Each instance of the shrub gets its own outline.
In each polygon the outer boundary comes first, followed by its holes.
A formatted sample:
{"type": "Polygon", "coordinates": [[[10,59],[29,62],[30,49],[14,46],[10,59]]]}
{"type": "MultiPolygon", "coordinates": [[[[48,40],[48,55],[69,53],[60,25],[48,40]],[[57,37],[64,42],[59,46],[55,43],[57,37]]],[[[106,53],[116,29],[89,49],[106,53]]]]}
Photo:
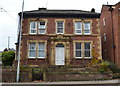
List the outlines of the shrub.
{"type": "Polygon", "coordinates": [[[113,73],[117,73],[120,72],[120,70],[117,66],[116,64],[112,63],[109,64],[109,68],[113,73]]]}
{"type": "Polygon", "coordinates": [[[2,61],[1,56],[2,58],[2,53],[0,51],[0,63],[2,61]]]}
{"type": "Polygon", "coordinates": [[[15,58],[15,53],[12,51],[5,51],[3,52],[2,53],[2,62],[4,66],[12,66],[13,62],[15,58]]]}
{"type": "Polygon", "coordinates": [[[99,71],[100,73],[104,73],[110,71],[108,65],[109,67],[109,62],[108,61],[104,61],[100,64],[99,71]]]}

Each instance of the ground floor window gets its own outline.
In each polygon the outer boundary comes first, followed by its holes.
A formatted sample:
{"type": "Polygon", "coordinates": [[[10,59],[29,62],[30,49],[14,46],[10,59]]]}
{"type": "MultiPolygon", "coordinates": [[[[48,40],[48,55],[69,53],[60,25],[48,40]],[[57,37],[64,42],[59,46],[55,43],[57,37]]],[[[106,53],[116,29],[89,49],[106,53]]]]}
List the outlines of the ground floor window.
{"type": "Polygon", "coordinates": [[[82,43],[76,43],[76,51],[75,49],[76,56],[77,58],[81,58],[82,56],[82,45],[81,47],[82,43]]]}
{"type": "Polygon", "coordinates": [[[40,42],[36,43],[35,42],[31,42],[30,44],[29,42],[29,54],[28,58],[45,58],[45,43],[40,42]]]}
{"type": "Polygon", "coordinates": [[[75,58],[91,58],[91,43],[89,42],[76,42],[75,45],[75,58]]]}
{"type": "Polygon", "coordinates": [[[45,43],[38,43],[38,57],[40,58],[44,58],[45,56],[45,43]]]}
{"type": "Polygon", "coordinates": [[[90,43],[84,43],[84,57],[88,58],[91,57],[90,53],[91,53],[90,49],[91,51],[90,47],[90,43]]]}
{"type": "Polygon", "coordinates": [[[29,58],[35,58],[36,56],[36,43],[29,43],[29,58]]]}

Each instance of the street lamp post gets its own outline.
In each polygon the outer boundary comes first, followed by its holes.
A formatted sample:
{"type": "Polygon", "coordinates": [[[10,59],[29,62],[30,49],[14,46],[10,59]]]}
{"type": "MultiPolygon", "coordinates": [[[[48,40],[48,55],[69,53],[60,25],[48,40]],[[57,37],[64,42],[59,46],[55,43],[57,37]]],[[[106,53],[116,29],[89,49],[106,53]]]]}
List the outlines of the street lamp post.
{"type": "Polygon", "coordinates": [[[23,15],[24,4],[24,0],[23,0],[22,7],[22,12],[20,16],[21,16],[20,19],[21,19],[20,23],[21,21],[20,25],[19,34],[19,39],[18,48],[19,46],[18,51],[18,60],[17,71],[17,75],[16,80],[18,83],[20,79],[19,75],[20,77],[20,48],[21,44],[22,32],[22,27],[23,15]]]}

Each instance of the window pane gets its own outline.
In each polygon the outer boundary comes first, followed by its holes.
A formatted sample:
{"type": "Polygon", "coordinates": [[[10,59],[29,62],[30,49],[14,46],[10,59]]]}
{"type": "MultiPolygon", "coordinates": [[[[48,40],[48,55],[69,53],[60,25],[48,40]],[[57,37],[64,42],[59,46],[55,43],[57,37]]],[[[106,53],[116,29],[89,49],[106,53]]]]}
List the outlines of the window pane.
{"type": "Polygon", "coordinates": [[[57,31],[57,33],[63,33],[63,28],[58,28],[57,31]]]}
{"type": "Polygon", "coordinates": [[[45,21],[41,21],[40,23],[39,21],[39,29],[40,29],[43,28],[41,29],[45,28],[45,21]]]}
{"type": "Polygon", "coordinates": [[[82,22],[75,22],[75,33],[82,33],[82,22]]]}
{"type": "Polygon", "coordinates": [[[90,51],[85,51],[85,57],[90,57],[90,51]]]}
{"type": "Polygon", "coordinates": [[[30,43],[30,50],[33,49],[31,50],[35,50],[35,43],[30,43]]]}
{"type": "Polygon", "coordinates": [[[85,57],[90,57],[90,43],[84,43],[84,53],[85,57]]]}
{"type": "Polygon", "coordinates": [[[63,27],[63,21],[59,21],[58,23],[57,21],[57,27],[63,27]]]}
{"type": "Polygon", "coordinates": [[[45,25],[45,23],[46,22],[42,21],[41,20],[40,25],[45,25]]]}
{"type": "Polygon", "coordinates": [[[44,43],[39,43],[38,48],[39,49],[44,49],[45,47],[44,43]]]}
{"type": "Polygon", "coordinates": [[[30,33],[36,33],[37,28],[36,24],[37,26],[37,22],[30,22],[30,33]]]}
{"type": "Polygon", "coordinates": [[[45,25],[45,21],[40,21],[39,24],[39,31],[37,31],[41,34],[44,34],[45,32],[45,27],[46,29],[45,25]]]}
{"type": "Polygon", "coordinates": [[[63,33],[63,23],[65,22],[61,21],[58,21],[57,24],[57,33],[63,33]]]}
{"type": "Polygon", "coordinates": [[[38,57],[45,57],[45,43],[38,43],[38,57]]]}
{"type": "Polygon", "coordinates": [[[76,43],[76,49],[75,54],[76,52],[76,57],[82,57],[81,44],[82,43],[76,43]]]}
{"type": "Polygon", "coordinates": [[[90,22],[84,22],[84,33],[89,34],[90,32],[90,22]]]}
{"type": "Polygon", "coordinates": [[[76,30],[76,33],[82,33],[82,31],[80,30],[76,30]]]}
{"type": "Polygon", "coordinates": [[[90,29],[90,22],[84,22],[84,28],[86,29],[90,29]]]}
{"type": "Polygon", "coordinates": [[[36,27],[36,22],[31,22],[30,25],[31,29],[37,28],[36,27]]]}
{"type": "Polygon", "coordinates": [[[39,32],[38,30],[39,34],[44,34],[45,32],[46,24],[45,26],[45,21],[40,21],[39,24],[39,32]]]}
{"type": "Polygon", "coordinates": [[[77,29],[81,29],[82,23],[80,22],[75,22],[75,28],[77,29]]]}
{"type": "Polygon", "coordinates": [[[85,43],[85,49],[90,49],[90,43],[85,43]]]}
{"type": "Polygon", "coordinates": [[[40,24],[39,29],[45,29],[45,25],[41,25],[40,24]]]}
{"type": "Polygon", "coordinates": [[[106,33],[104,35],[104,42],[106,42],[107,38],[106,33]]]}
{"type": "Polygon", "coordinates": [[[29,55],[29,57],[36,57],[36,53],[35,50],[30,50],[29,55]]]}
{"type": "Polygon", "coordinates": [[[81,43],[76,43],[76,49],[81,49],[81,43]]]}
{"type": "Polygon", "coordinates": [[[36,44],[34,43],[30,43],[29,46],[29,57],[36,57],[36,44]]]}
{"type": "Polygon", "coordinates": [[[31,33],[36,33],[36,30],[31,30],[31,33]]]}
{"type": "Polygon", "coordinates": [[[90,33],[90,30],[84,30],[84,33],[90,33]]]}
{"type": "Polygon", "coordinates": [[[44,29],[40,30],[39,28],[39,33],[43,34],[44,32],[45,34],[45,30],[44,29]]]}
{"type": "Polygon", "coordinates": [[[45,53],[44,50],[39,50],[38,53],[38,57],[45,57],[45,53]]]}
{"type": "Polygon", "coordinates": [[[76,51],[76,57],[83,57],[81,55],[81,51],[76,51]]]}

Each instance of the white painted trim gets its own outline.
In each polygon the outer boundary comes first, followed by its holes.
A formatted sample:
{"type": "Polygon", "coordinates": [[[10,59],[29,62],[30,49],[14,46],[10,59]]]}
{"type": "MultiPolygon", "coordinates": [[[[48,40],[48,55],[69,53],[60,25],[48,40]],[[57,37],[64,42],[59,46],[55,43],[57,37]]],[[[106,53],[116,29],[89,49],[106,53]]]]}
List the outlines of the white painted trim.
{"type": "MultiPolygon", "coordinates": [[[[56,47],[55,54],[55,65],[65,65],[65,48],[66,47],[56,47]],[[57,62],[58,59],[57,58],[58,53],[57,52],[58,50],[56,49],[61,49],[62,48],[64,53],[64,54],[60,54],[63,55],[63,58],[61,58],[63,59],[59,58],[60,60],[58,61],[62,61],[60,64],[58,63],[57,62]],[[62,62],[63,62],[63,63],[62,64],[62,62]]],[[[59,55],[59,57],[62,57],[62,56],[59,55]]],[[[60,51],[59,50],[59,52],[60,52],[60,51]]]]}

